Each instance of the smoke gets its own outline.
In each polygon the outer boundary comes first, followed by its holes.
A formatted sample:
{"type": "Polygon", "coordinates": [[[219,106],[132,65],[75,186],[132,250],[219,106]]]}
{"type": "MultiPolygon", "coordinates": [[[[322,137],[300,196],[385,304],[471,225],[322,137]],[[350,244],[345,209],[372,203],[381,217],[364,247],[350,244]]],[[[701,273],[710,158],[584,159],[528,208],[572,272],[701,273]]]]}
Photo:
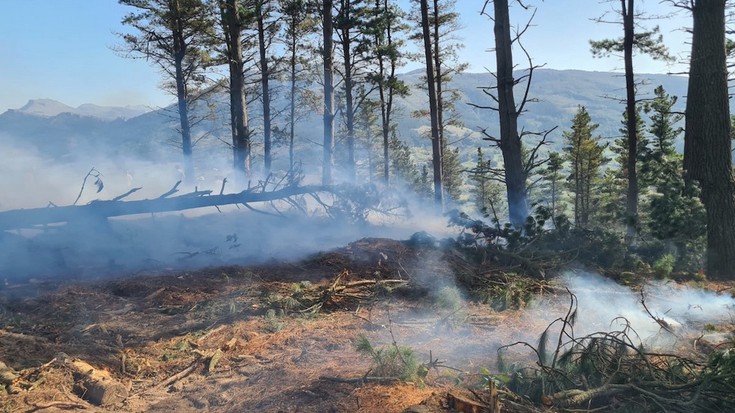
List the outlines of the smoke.
{"type": "MultiPolygon", "coordinates": [[[[370,211],[368,223],[346,220],[336,221],[326,216],[324,208],[313,200],[306,199],[302,206],[307,212],[292,210],[283,202],[277,210],[265,204],[254,204],[263,214],[233,205],[184,211],[118,217],[102,220],[49,225],[32,229],[0,231],[0,282],[23,282],[31,278],[49,278],[74,277],[78,279],[129,274],[136,271],[181,268],[191,269],[217,265],[254,264],[275,260],[295,260],[320,251],[340,247],[363,237],[384,237],[405,239],[418,230],[425,229],[440,235],[447,230],[444,218],[420,212],[417,201],[389,200],[401,207],[383,214],[370,211]],[[410,219],[404,214],[410,203],[414,213],[410,219]]],[[[97,200],[110,200],[135,188],[142,188],[124,200],[155,199],[172,188],[175,183],[184,178],[181,163],[166,157],[154,161],[128,156],[105,157],[104,151],[86,152],[79,147],[72,158],[51,159],[34,148],[5,136],[0,149],[8,157],[0,166],[0,211],[23,208],[38,208],[71,205],[79,195],[78,206],[97,200]],[[91,171],[93,175],[83,184],[85,176],[91,171]]],[[[189,185],[181,184],[177,195],[196,190],[210,190],[217,194],[224,188],[224,193],[235,193],[257,183],[257,177],[248,182],[236,179],[227,156],[207,158],[203,152],[196,161],[197,175],[189,185]]],[[[379,205],[388,211],[393,205],[379,205]]],[[[388,198],[377,188],[378,195],[388,198]]]]}
{"type": "MultiPolygon", "coordinates": [[[[720,294],[679,284],[672,281],[651,280],[639,291],[620,285],[613,281],[591,272],[578,270],[564,272],[560,280],[561,284],[577,297],[577,317],[574,326],[575,337],[582,337],[593,333],[620,330],[627,324],[634,330],[641,343],[651,348],[663,348],[670,349],[690,337],[699,335],[709,325],[716,325],[732,322],[735,316],[735,300],[730,294],[720,294]]],[[[541,318],[547,325],[557,318],[564,317],[569,306],[569,297],[558,296],[539,299],[532,304],[526,317],[533,318],[541,318]]]]}

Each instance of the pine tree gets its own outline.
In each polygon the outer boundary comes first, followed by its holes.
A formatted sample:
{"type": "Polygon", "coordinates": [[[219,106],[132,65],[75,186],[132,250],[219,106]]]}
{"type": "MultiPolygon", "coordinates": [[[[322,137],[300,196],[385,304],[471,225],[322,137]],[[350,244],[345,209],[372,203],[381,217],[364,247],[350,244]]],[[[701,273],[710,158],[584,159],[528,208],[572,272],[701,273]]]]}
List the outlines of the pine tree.
{"type": "Polygon", "coordinates": [[[346,145],[347,159],[342,162],[348,180],[354,182],[356,178],[356,163],[355,118],[359,110],[360,102],[358,90],[368,75],[369,63],[373,58],[371,31],[368,27],[370,20],[372,9],[366,0],[337,0],[334,21],[338,56],[341,60],[339,65],[335,66],[335,70],[341,77],[339,84],[341,88],[338,94],[344,139],[346,145]]]}
{"type": "MultiPolygon", "coordinates": [[[[599,41],[590,41],[593,56],[608,56],[614,52],[622,52],[625,70],[627,127],[628,131],[626,138],[627,157],[626,172],[627,183],[625,212],[626,216],[627,237],[631,238],[635,235],[638,217],[639,187],[637,172],[638,149],[639,147],[635,115],[637,111],[636,104],[636,94],[635,75],[633,67],[633,55],[634,51],[646,54],[653,58],[668,61],[674,60],[669,54],[657,27],[649,31],[641,31],[639,23],[635,20],[641,20],[640,15],[636,9],[635,0],[608,0],[612,3],[618,3],[621,7],[615,11],[619,13],[623,30],[623,37],[618,39],[607,39],[599,41]]],[[[608,23],[610,22],[601,18],[597,21],[608,23]]]]}
{"type": "Polygon", "coordinates": [[[645,113],[649,114],[651,124],[648,130],[652,138],[641,151],[641,179],[647,185],[658,186],[661,180],[672,171],[665,165],[676,157],[675,140],[683,132],[683,128],[674,126],[683,119],[683,115],[673,112],[673,108],[677,101],[677,97],[668,95],[661,85],[654,90],[655,98],[644,106],[645,113]]]}
{"type": "Polygon", "coordinates": [[[409,28],[404,22],[404,13],[390,0],[375,0],[374,6],[372,10],[372,21],[367,26],[368,34],[373,37],[374,59],[375,71],[367,76],[367,80],[373,84],[377,89],[381,118],[381,129],[383,144],[383,179],[388,184],[390,180],[390,139],[395,127],[393,116],[395,112],[394,102],[396,97],[405,97],[410,93],[407,85],[397,77],[396,72],[399,67],[404,65],[404,54],[402,50],[404,43],[400,35],[409,28]]]}
{"type": "MultiPolygon", "coordinates": [[[[610,150],[616,155],[613,159],[618,166],[605,171],[600,190],[601,198],[600,204],[595,214],[600,223],[616,226],[624,223],[626,228],[638,225],[632,221],[630,216],[626,214],[627,190],[629,182],[629,171],[630,163],[628,159],[630,152],[628,146],[630,135],[627,130],[631,122],[628,122],[628,111],[622,113],[621,126],[619,130],[621,136],[614,140],[610,150]]],[[[641,157],[645,150],[648,141],[645,135],[645,123],[641,116],[641,106],[636,109],[635,133],[637,142],[636,156],[641,157]]]]}
{"type": "Polygon", "coordinates": [[[472,196],[472,200],[477,209],[484,215],[497,219],[504,214],[505,208],[504,204],[503,189],[496,177],[491,171],[490,161],[484,159],[484,155],[482,149],[478,147],[475,167],[468,171],[468,178],[473,184],[470,191],[472,196]]]}
{"type": "Polygon", "coordinates": [[[448,195],[448,199],[456,201],[461,197],[461,188],[463,184],[462,175],[462,169],[459,148],[450,149],[446,142],[442,150],[442,161],[443,187],[446,195],[448,195]]]}
{"type": "MultiPolygon", "coordinates": [[[[447,125],[462,126],[454,107],[460,96],[458,91],[449,87],[449,83],[454,75],[463,72],[469,65],[459,62],[458,52],[462,45],[452,36],[460,28],[459,15],[455,10],[455,0],[421,0],[419,11],[415,16],[421,16],[422,33],[415,33],[411,38],[422,43],[427,71],[426,81],[418,86],[428,88],[430,101],[434,101],[429,111],[417,111],[413,115],[417,117],[428,115],[435,118],[432,123],[436,122],[436,127],[432,126],[432,139],[434,164],[435,178],[435,191],[448,192],[445,181],[454,182],[452,192],[456,194],[457,182],[461,181],[461,175],[451,165],[455,162],[451,153],[447,154],[448,159],[444,159],[444,151],[451,151],[447,136],[447,125]],[[450,166],[450,171],[443,171],[444,164],[450,166]],[[454,176],[447,176],[449,172],[454,176]]],[[[441,205],[443,194],[439,193],[435,199],[441,205]]]]}
{"type": "Polygon", "coordinates": [[[571,130],[563,133],[566,143],[564,151],[571,165],[569,178],[570,188],[574,195],[574,211],[575,225],[582,227],[588,226],[593,204],[593,200],[597,200],[597,196],[593,190],[598,180],[601,167],[605,161],[603,153],[607,145],[600,144],[600,137],[593,137],[593,132],[600,126],[591,122],[591,118],[585,107],[580,106],[572,121],[571,130]]]}
{"type": "Polygon", "coordinates": [[[542,200],[546,201],[551,211],[552,217],[556,217],[563,210],[563,206],[560,201],[562,192],[562,171],[564,168],[565,159],[559,152],[550,152],[548,156],[548,161],[545,167],[542,171],[543,184],[541,188],[542,194],[542,200]]]}
{"type": "Polygon", "coordinates": [[[128,14],[123,18],[122,23],[136,30],[137,34],[130,33],[121,35],[125,44],[120,52],[127,57],[148,59],[158,65],[167,78],[164,83],[164,88],[170,91],[176,96],[179,121],[179,130],[184,161],[185,179],[192,181],[195,173],[192,158],[192,144],[191,125],[197,121],[192,118],[192,107],[203,95],[206,69],[213,64],[210,41],[215,37],[212,31],[215,25],[206,4],[201,0],[182,0],[173,2],[165,0],[119,0],[120,4],[133,7],[137,10],[128,14]]]}
{"type": "Polygon", "coordinates": [[[645,112],[649,115],[651,122],[648,130],[652,138],[644,150],[641,160],[641,180],[652,191],[643,204],[642,215],[646,216],[646,227],[654,237],[671,243],[677,250],[680,266],[684,267],[688,264],[680,261],[685,258],[696,256],[696,248],[702,244],[706,226],[706,216],[703,206],[698,198],[698,189],[692,185],[686,185],[683,178],[682,155],[677,152],[674,145],[676,138],[684,131],[675,125],[682,120],[683,116],[671,111],[677,100],[675,96],[669,96],[661,85],[655,89],[655,99],[645,105],[645,112]]]}
{"type": "Polygon", "coordinates": [[[296,162],[294,152],[297,125],[299,119],[304,115],[298,104],[300,84],[306,83],[305,68],[307,59],[299,55],[300,50],[308,49],[305,39],[316,33],[316,20],[314,16],[316,7],[307,0],[281,0],[279,11],[284,20],[282,37],[285,48],[285,58],[288,68],[286,76],[289,84],[287,115],[287,130],[289,154],[289,169],[293,171],[296,162]]]}
{"type": "MultiPolygon", "coordinates": [[[[422,175],[419,170],[411,155],[410,148],[394,134],[391,138],[390,143],[390,174],[396,178],[396,180],[412,188],[418,193],[422,193],[425,190],[422,175]]],[[[425,166],[423,172],[427,172],[425,166]]],[[[430,183],[426,182],[427,186],[430,183]]]]}

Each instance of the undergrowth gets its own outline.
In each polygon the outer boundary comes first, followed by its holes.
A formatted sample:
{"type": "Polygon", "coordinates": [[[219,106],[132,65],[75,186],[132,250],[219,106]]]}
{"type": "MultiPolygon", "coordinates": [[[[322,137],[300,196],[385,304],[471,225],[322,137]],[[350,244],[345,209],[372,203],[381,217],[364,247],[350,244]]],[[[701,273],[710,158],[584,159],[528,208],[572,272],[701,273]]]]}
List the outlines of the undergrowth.
{"type": "Polygon", "coordinates": [[[623,317],[614,320],[620,327],[612,332],[597,332],[581,337],[574,336],[574,326],[578,315],[575,295],[570,293],[570,305],[567,314],[551,323],[540,337],[538,343],[518,342],[500,348],[498,352],[498,374],[492,377],[513,393],[523,395],[531,402],[552,405],[560,411],[578,411],[584,409],[624,412],[712,412],[735,411],[735,347],[713,352],[707,359],[697,360],[670,354],[658,353],[645,348],[637,334],[623,317]],[[536,358],[535,364],[507,363],[509,349],[520,346],[528,348],[536,358]],[[553,337],[553,333],[557,327],[558,335],[553,337]]]}
{"type": "Polygon", "coordinates": [[[422,382],[426,377],[429,369],[423,364],[418,361],[414,352],[410,347],[400,346],[396,344],[377,348],[375,348],[366,336],[362,335],[353,342],[355,349],[362,354],[370,357],[373,365],[369,373],[371,376],[383,378],[396,378],[403,381],[418,382],[422,382]]]}

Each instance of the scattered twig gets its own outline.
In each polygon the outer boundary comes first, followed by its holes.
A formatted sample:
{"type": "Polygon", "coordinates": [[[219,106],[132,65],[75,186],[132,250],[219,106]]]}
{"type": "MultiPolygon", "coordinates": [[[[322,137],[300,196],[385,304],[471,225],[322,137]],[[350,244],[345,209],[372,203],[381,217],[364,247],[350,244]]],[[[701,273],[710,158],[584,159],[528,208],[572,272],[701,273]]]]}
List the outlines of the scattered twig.
{"type": "Polygon", "coordinates": [[[191,364],[184,369],[178,373],[173,375],[154,386],[150,390],[164,388],[182,379],[194,371],[199,365],[201,361],[201,357],[197,357],[191,364]]]}

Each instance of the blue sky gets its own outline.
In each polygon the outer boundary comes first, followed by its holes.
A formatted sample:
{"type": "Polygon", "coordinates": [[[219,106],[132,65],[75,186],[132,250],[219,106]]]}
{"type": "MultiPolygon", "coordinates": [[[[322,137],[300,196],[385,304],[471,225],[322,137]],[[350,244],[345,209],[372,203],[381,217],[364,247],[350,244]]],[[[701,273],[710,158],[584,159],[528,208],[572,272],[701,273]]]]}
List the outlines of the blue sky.
{"type": "MultiPolygon", "coordinates": [[[[103,105],[145,105],[155,107],[173,102],[173,97],[158,88],[161,79],[157,69],[145,61],[125,59],[116,55],[110,48],[121,42],[115,34],[126,29],[119,22],[130,9],[120,5],[114,0],[0,0],[0,114],[8,109],[22,107],[29,99],[44,98],[54,99],[72,106],[88,103],[103,105]]],[[[592,59],[589,50],[589,40],[620,36],[620,26],[595,23],[590,20],[611,9],[610,2],[594,0],[531,0],[526,2],[538,5],[534,26],[527,32],[524,43],[531,53],[536,64],[546,64],[546,68],[607,71],[620,70],[622,63],[617,59],[592,59]]],[[[486,51],[493,43],[491,21],[478,13],[485,0],[456,0],[464,29],[456,35],[465,45],[461,58],[470,64],[470,72],[480,72],[493,67],[494,56],[486,51]]],[[[684,57],[688,51],[687,36],[680,28],[689,24],[689,17],[681,14],[651,24],[659,24],[665,40],[672,51],[684,57]]],[[[662,63],[640,56],[634,63],[639,73],[660,73],[683,71],[683,66],[668,67],[662,63]]],[[[663,14],[674,10],[669,6],[661,5],[658,0],[637,0],[646,12],[663,14]]],[[[515,6],[511,18],[513,25],[523,25],[531,14],[515,6]]]]}

